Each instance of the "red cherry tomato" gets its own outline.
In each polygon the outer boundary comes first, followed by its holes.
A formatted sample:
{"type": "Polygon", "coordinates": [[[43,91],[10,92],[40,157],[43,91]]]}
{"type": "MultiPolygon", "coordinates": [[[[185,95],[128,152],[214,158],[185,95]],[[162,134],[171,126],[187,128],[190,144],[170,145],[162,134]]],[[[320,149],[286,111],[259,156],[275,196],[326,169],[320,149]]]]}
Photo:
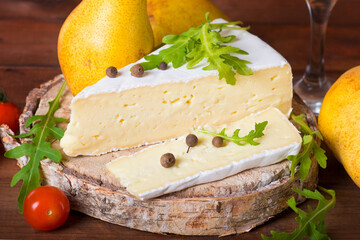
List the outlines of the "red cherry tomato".
{"type": "Polygon", "coordinates": [[[0,125],[5,124],[9,126],[12,131],[16,134],[18,132],[19,126],[19,121],[20,111],[18,107],[14,104],[8,101],[7,95],[0,90],[0,125]]]}
{"type": "Polygon", "coordinates": [[[29,193],[25,199],[23,209],[24,216],[29,225],[38,230],[47,231],[55,229],[61,226],[67,219],[69,215],[70,210],[70,206],[69,201],[66,195],[59,189],[55,187],[51,186],[43,186],[34,189],[29,193]]]}

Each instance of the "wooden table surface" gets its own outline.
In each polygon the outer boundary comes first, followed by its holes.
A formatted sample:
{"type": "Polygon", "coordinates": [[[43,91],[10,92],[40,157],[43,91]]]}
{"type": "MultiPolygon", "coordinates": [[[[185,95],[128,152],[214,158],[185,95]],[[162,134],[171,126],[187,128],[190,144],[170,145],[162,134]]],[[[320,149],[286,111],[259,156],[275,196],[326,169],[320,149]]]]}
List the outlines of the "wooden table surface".
{"type": "MultiPolygon", "coordinates": [[[[49,79],[60,73],[56,50],[58,32],[65,18],[81,0],[0,0],[0,86],[6,90],[9,96],[19,107],[23,108],[28,91],[49,79]]],[[[309,43],[309,21],[305,2],[300,0],[217,0],[213,1],[234,20],[241,20],[252,26],[250,31],[267,42],[282,54],[291,63],[295,75],[301,75],[306,67],[309,43]]],[[[164,236],[130,229],[101,221],[77,212],[72,211],[68,220],[61,228],[50,232],[40,232],[31,228],[17,211],[17,195],[21,186],[10,187],[11,178],[18,170],[15,160],[3,158],[4,149],[0,146],[0,239],[24,238],[29,239],[183,239],[187,237],[172,235],[164,236]]],[[[360,65],[360,0],[342,0],[337,3],[330,20],[327,36],[326,52],[325,56],[327,75],[336,78],[349,68],[360,65]]],[[[337,203],[335,208],[330,211],[326,218],[327,229],[331,239],[360,239],[360,190],[351,180],[342,167],[328,150],[328,168],[319,172],[319,185],[335,190],[337,195],[337,203]]],[[[270,230],[291,232],[297,225],[294,219],[296,214],[289,210],[279,215],[263,225],[254,229],[250,232],[242,235],[225,237],[222,239],[260,239],[260,233],[269,234],[270,230]]],[[[305,208],[307,204],[316,207],[316,201],[308,201],[300,207],[305,208]]],[[[217,237],[189,237],[193,239],[217,239],[217,237]]]]}

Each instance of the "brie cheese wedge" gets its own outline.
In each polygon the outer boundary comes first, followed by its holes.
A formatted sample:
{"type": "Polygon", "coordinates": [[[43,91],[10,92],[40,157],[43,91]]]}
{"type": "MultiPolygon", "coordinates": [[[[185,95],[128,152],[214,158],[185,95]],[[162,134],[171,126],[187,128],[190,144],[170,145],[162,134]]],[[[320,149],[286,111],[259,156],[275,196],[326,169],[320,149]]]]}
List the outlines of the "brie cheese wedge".
{"type": "Polygon", "coordinates": [[[141,199],[153,198],[159,196],[184,189],[191,186],[221,179],[235,174],[247,169],[269,165],[280,161],[284,159],[289,155],[293,155],[298,153],[301,147],[302,140],[297,130],[286,117],[276,108],[271,107],[263,111],[246,117],[238,121],[215,127],[205,126],[205,129],[214,132],[220,132],[225,126],[226,130],[226,134],[231,136],[235,129],[241,128],[239,136],[245,136],[253,129],[257,122],[269,121],[264,131],[264,136],[255,140],[260,145],[252,145],[248,144],[240,146],[230,141],[224,141],[224,145],[219,148],[213,147],[212,142],[213,136],[195,131],[192,132],[198,137],[198,144],[186,153],[188,147],[185,142],[185,136],[178,139],[151,146],[130,156],[123,156],[118,158],[107,164],[106,169],[126,188],[128,192],[141,199]],[[175,155],[176,161],[174,166],[169,168],[165,168],[161,165],[160,160],[161,156],[169,152],[175,155]]]}
{"type": "MultiPolygon", "coordinates": [[[[192,69],[187,69],[185,65],[176,69],[170,67],[165,71],[157,69],[146,72],[142,78],[131,76],[130,69],[134,64],[129,65],[119,70],[119,76],[115,78],[106,77],[79,93],[72,101],[70,122],[61,141],[61,146],[66,154],[70,156],[85,155],[98,155],[112,151],[135,147],[150,143],[160,142],[181,136],[192,129],[206,124],[215,125],[227,124],[241,119],[248,115],[265,109],[272,105],[285,114],[290,114],[293,93],[292,86],[292,74],[290,66],[284,58],[267,44],[257,37],[244,30],[230,30],[224,29],[221,34],[237,36],[230,45],[247,51],[250,55],[239,55],[239,58],[250,61],[249,66],[255,74],[248,76],[236,75],[237,82],[234,86],[226,83],[225,79],[219,80],[217,70],[205,71],[201,69],[206,65],[206,59],[192,69]]],[[[142,58],[139,62],[146,61],[142,58]]],[[[165,46],[157,51],[169,46],[165,46]]]]}

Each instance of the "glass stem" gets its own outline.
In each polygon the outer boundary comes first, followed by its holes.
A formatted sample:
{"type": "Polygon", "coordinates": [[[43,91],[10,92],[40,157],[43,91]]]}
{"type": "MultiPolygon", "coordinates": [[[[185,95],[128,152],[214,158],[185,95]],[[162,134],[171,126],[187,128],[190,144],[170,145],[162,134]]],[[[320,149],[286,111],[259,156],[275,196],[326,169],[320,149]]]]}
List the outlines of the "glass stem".
{"type": "Polygon", "coordinates": [[[325,38],[327,27],[328,21],[331,11],[335,4],[337,0],[326,1],[318,0],[306,0],[310,15],[311,29],[311,39],[309,59],[305,74],[306,75],[304,79],[306,85],[310,86],[317,86],[321,87],[325,80],[324,63],[324,52],[325,38]]]}

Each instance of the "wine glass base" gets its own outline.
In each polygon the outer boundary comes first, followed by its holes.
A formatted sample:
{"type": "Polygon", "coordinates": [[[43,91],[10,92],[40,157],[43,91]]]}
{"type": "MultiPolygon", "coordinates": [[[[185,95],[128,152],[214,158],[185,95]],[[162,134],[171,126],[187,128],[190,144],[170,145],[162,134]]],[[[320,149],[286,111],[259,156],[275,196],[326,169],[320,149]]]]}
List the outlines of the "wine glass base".
{"type": "Polygon", "coordinates": [[[325,95],[330,88],[334,81],[334,79],[326,77],[325,76],[325,80],[323,80],[321,84],[317,83],[311,83],[307,81],[306,80],[305,76],[304,74],[294,85],[294,91],[299,95],[306,105],[308,105],[315,114],[318,115],[320,111],[323,99],[325,95]]]}

